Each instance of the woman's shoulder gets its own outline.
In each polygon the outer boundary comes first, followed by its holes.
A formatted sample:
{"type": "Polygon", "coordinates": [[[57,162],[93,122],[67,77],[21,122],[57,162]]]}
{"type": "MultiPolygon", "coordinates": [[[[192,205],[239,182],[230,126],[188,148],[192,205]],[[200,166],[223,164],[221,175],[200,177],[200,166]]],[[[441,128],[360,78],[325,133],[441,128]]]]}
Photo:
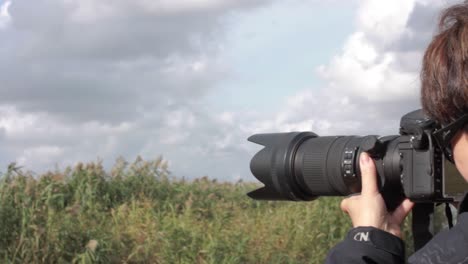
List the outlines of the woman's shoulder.
{"type": "Polygon", "coordinates": [[[421,263],[468,263],[468,192],[464,197],[459,206],[459,209],[457,223],[453,228],[439,232],[437,235],[422,248],[413,254],[407,261],[412,264],[421,263]]]}

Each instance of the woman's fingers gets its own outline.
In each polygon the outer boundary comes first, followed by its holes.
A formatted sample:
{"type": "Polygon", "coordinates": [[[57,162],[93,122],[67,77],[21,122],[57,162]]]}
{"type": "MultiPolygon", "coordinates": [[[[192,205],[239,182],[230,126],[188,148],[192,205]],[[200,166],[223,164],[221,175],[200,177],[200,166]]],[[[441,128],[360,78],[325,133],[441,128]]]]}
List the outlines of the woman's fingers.
{"type": "Polygon", "coordinates": [[[403,221],[412,209],[414,205],[415,204],[408,199],[405,199],[400,205],[392,214],[393,217],[396,222],[399,223],[403,222],[403,221]]]}
{"type": "Polygon", "coordinates": [[[353,206],[357,203],[360,198],[360,194],[357,194],[350,196],[346,198],[341,201],[340,206],[341,210],[346,213],[349,214],[349,211],[352,210],[353,206]]]}
{"type": "Polygon", "coordinates": [[[345,198],[347,199],[343,199],[340,204],[340,207],[343,212],[348,213],[348,205],[349,201],[348,199],[350,198],[345,198]]]}
{"type": "Polygon", "coordinates": [[[370,156],[365,152],[364,152],[360,154],[360,165],[361,177],[362,187],[361,194],[366,195],[373,195],[377,193],[379,193],[378,186],[377,175],[375,166],[374,162],[370,156]]]}

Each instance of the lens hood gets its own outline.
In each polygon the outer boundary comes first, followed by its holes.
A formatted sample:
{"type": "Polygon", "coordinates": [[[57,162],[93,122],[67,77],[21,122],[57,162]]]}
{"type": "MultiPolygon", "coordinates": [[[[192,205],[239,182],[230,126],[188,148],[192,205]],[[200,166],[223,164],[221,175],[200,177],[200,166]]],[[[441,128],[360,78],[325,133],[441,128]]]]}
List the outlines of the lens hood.
{"type": "Polygon", "coordinates": [[[292,132],[288,133],[257,134],[248,138],[249,141],[259,144],[265,147],[253,157],[250,164],[251,173],[266,186],[248,193],[249,197],[259,200],[283,200],[306,201],[313,200],[317,196],[312,196],[303,190],[294,175],[294,160],[296,152],[300,144],[306,140],[311,138],[318,137],[315,133],[309,132],[292,132]]]}

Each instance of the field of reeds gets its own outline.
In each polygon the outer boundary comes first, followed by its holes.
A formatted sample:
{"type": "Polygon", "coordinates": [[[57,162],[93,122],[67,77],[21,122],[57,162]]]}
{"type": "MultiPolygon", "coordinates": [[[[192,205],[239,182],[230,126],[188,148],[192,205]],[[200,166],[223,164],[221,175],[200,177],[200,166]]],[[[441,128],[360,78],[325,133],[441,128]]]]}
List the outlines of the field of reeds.
{"type": "Polygon", "coordinates": [[[345,236],[350,227],[350,221],[339,209],[339,199],[322,198],[310,203],[253,201],[244,194],[257,186],[251,183],[225,183],[205,178],[189,181],[173,178],[163,160],[145,161],[139,158],[130,165],[120,158],[111,171],[106,172],[100,163],[79,164],[75,167],[35,176],[16,167],[13,163],[2,176],[0,184],[0,263],[322,263],[328,250],[345,236]]]}

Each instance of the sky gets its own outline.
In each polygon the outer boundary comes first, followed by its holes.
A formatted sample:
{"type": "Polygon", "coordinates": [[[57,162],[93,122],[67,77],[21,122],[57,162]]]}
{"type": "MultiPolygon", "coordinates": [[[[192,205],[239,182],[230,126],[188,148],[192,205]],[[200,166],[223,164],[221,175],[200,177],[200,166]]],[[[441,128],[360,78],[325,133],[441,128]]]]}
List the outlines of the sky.
{"type": "Polygon", "coordinates": [[[419,107],[419,73],[422,54],[435,32],[439,11],[458,1],[424,0],[186,0],[0,0],[0,171],[5,171],[8,163],[15,162],[25,169],[40,173],[84,162],[101,160],[106,168],[110,168],[120,156],[131,162],[139,155],[148,161],[163,155],[173,176],[191,179],[204,176],[229,181],[243,180],[255,181],[249,170],[249,159],[262,147],[246,141],[251,134],[299,131],[312,131],[320,135],[397,135],[400,116],[419,107]]]}

